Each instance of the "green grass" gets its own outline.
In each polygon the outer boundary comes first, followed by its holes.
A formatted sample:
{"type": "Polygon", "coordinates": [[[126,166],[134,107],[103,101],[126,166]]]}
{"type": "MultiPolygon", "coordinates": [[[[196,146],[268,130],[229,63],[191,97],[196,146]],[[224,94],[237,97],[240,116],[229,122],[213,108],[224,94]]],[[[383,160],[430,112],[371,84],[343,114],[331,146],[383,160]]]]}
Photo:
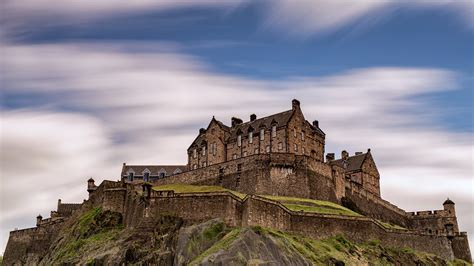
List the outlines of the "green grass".
{"type": "Polygon", "coordinates": [[[246,194],[227,189],[219,186],[200,186],[196,185],[180,184],[168,184],[170,185],[165,185],[157,186],[153,187],[153,190],[158,191],[168,190],[172,190],[176,193],[190,193],[211,192],[222,192],[227,191],[242,199],[246,196],[246,194]]]}
{"type": "Polygon", "coordinates": [[[278,201],[284,205],[284,206],[293,211],[300,211],[316,213],[327,214],[332,214],[354,216],[363,216],[359,214],[338,204],[326,201],[317,200],[300,198],[289,197],[277,196],[270,196],[266,195],[262,197],[264,197],[273,200],[278,201]]]}
{"type": "Polygon", "coordinates": [[[383,222],[379,220],[376,220],[386,228],[389,229],[404,230],[408,230],[408,229],[398,225],[385,222],[383,222]]]}
{"type": "Polygon", "coordinates": [[[222,249],[226,249],[236,240],[240,233],[242,229],[240,228],[236,228],[234,229],[228,233],[212,246],[195,258],[190,262],[190,265],[197,265],[202,262],[202,260],[208,256],[213,254],[222,249]]]}

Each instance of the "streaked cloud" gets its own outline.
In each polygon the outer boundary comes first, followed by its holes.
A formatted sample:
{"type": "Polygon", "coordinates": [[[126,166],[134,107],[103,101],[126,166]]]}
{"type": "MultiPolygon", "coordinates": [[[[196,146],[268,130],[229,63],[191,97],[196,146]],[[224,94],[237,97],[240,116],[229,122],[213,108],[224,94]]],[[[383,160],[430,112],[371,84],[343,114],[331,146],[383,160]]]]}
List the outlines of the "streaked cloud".
{"type": "MultiPolygon", "coordinates": [[[[472,199],[472,136],[468,133],[446,131],[436,123],[436,118],[446,111],[427,104],[416,96],[457,89],[458,74],[444,69],[381,67],[358,69],[321,77],[296,77],[277,82],[264,81],[216,73],[208,66],[196,58],[175,53],[169,46],[162,50],[158,47],[151,52],[129,53],[123,47],[97,44],[53,44],[4,46],[3,83],[6,99],[16,99],[18,107],[6,109],[2,112],[2,149],[11,152],[2,154],[1,218],[3,243],[9,229],[5,227],[20,218],[33,224],[36,212],[54,208],[57,196],[69,201],[79,201],[86,197],[85,180],[89,177],[117,179],[122,162],[135,163],[186,163],[186,149],[197,133],[199,127],[205,127],[212,115],[226,123],[234,114],[247,120],[250,112],[262,116],[291,108],[290,101],[294,97],[301,100],[303,110],[308,120],[318,119],[327,136],[327,152],[363,151],[371,147],[382,176],[382,193],[391,201],[408,210],[438,208],[446,196],[457,198],[462,205],[472,199]],[[15,193],[19,187],[29,193],[15,193]],[[24,202],[35,202],[26,206],[19,204],[24,202]],[[420,200],[421,195],[430,201],[420,200]],[[414,189],[418,193],[406,193],[414,189]]],[[[460,220],[463,229],[472,231],[469,208],[458,205],[460,209],[460,220]]]]}
{"type": "Polygon", "coordinates": [[[265,24],[269,28],[273,28],[279,31],[284,32],[294,37],[308,37],[338,30],[346,26],[351,26],[358,29],[370,27],[391,18],[401,9],[409,9],[414,10],[418,9],[425,10],[433,9],[443,13],[450,13],[458,18],[469,28],[474,28],[474,2],[462,0],[458,1],[441,0],[443,1],[427,1],[423,0],[411,1],[342,1],[320,0],[306,0],[292,1],[280,0],[278,1],[271,1],[266,11],[267,18],[265,24]]]}

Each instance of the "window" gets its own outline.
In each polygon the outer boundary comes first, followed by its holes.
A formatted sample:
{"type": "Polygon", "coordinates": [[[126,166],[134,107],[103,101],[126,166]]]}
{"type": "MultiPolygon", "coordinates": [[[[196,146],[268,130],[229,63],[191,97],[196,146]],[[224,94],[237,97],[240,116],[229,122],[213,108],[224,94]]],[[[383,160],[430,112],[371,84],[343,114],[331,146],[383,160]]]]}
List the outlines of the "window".
{"type": "Polygon", "coordinates": [[[206,153],[206,146],[203,146],[202,149],[202,155],[204,156],[206,153]]]}
{"type": "Polygon", "coordinates": [[[202,167],[206,167],[207,165],[206,161],[205,163],[204,161],[202,164],[202,167]]]}
{"type": "Polygon", "coordinates": [[[260,149],[256,148],[255,147],[254,154],[259,154],[259,150],[260,149]]]}
{"type": "Polygon", "coordinates": [[[297,152],[298,152],[298,145],[296,144],[294,144],[294,151],[297,152]]]}
{"type": "Polygon", "coordinates": [[[195,148],[193,151],[193,158],[196,158],[197,156],[197,151],[195,148]]]}
{"type": "Polygon", "coordinates": [[[272,137],[276,137],[276,125],[273,125],[272,128],[272,137]]]}
{"type": "Polygon", "coordinates": [[[265,129],[261,129],[260,132],[260,140],[263,141],[265,136],[264,137],[265,131],[265,129]]]}
{"type": "Polygon", "coordinates": [[[159,175],[160,178],[164,178],[166,174],[164,172],[160,172],[159,175]]]}
{"type": "Polygon", "coordinates": [[[237,159],[237,154],[233,154],[233,159],[237,159]]]}
{"type": "Polygon", "coordinates": [[[270,145],[267,145],[266,148],[266,152],[269,153],[270,151],[270,145]]]}
{"type": "Polygon", "coordinates": [[[293,129],[293,134],[296,139],[297,134],[296,131],[296,130],[297,129],[293,129]]]}
{"type": "Polygon", "coordinates": [[[301,132],[301,140],[304,141],[305,139],[305,133],[303,132],[301,132]]]}
{"type": "Polygon", "coordinates": [[[144,181],[147,182],[149,181],[149,173],[144,173],[143,178],[144,181]]]}
{"type": "Polygon", "coordinates": [[[253,133],[251,130],[249,133],[249,143],[252,144],[253,142],[253,133]]]}
{"type": "Polygon", "coordinates": [[[278,145],[278,150],[282,150],[283,148],[282,142],[279,142],[278,145]]]}
{"type": "Polygon", "coordinates": [[[133,181],[134,177],[134,173],[129,173],[128,176],[128,181],[133,181]]]}
{"type": "Polygon", "coordinates": [[[217,150],[217,146],[215,142],[213,143],[212,144],[212,155],[216,156],[217,150]]]}
{"type": "Polygon", "coordinates": [[[302,152],[303,156],[305,153],[305,149],[306,148],[302,147],[302,152]]]}
{"type": "Polygon", "coordinates": [[[194,170],[197,169],[197,164],[194,164],[193,167],[194,170]]]}
{"type": "Polygon", "coordinates": [[[237,171],[240,172],[242,171],[242,164],[238,164],[237,167],[237,171]]]}
{"type": "Polygon", "coordinates": [[[242,135],[238,135],[237,138],[237,144],[239,148],[242,144],[242,135]]]}
{"type": "Polygon", "coordinates": [[[244,151],[243,154],[244,157],[248,156],[247,155],[247,151],[244,151]]]}

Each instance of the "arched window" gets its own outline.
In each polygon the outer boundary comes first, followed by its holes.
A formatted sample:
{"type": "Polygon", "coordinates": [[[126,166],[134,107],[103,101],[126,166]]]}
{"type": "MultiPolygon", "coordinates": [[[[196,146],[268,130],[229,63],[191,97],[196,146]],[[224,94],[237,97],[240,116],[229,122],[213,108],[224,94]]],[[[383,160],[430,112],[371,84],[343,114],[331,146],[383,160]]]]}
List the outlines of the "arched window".
{"type": "Polygon", "coordinates": [[[260,140],[263,141],[265,137],[265,130],[266,129],[262,128],[260,130],[260,140]]]}

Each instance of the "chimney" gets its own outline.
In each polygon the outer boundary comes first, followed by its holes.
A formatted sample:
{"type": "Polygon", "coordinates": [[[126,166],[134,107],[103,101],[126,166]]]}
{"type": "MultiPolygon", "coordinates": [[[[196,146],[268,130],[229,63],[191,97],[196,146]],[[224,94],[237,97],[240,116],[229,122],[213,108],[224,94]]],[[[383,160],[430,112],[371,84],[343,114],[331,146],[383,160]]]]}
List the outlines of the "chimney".
{"type": "Polygon", "coordinates": [[[250,116],[250,120],[251,122],[256,120],[257,118],[256,114],[251,114],[250,116]]]}
{"type": "Polygon", "coordinates": [[[344,159],[344,161],[348,159],[349,155],[349,153],[345,150],[344,149],[341,153],[341,157],[343,161],[344,159]]]}
{"type": "Polygon", "coordinates": [[[232,127],[236,127],[235,126],[242,123],[243,122],[240,118],[234,117],[231,118],[231,123],[232,127]]]}
{"type": "Polygon", "coordinates": [[[327,153],[326,156],[326,162],[329,162],[334,160],[335,158],[335,154],[333,153],[327,153]]]}
{"type": "Polygon", "coordinates": [[[292,102],[292,110],[295,110],[300,107],[300,103],[297,99],[293,99],[292,102]]]}
{"type": "Polygon", "coordinates": [[[200,128],[199,133],[200,134],[204,134],[206,131],[206,129],[202,128],[200,128]]]}
{"type": "Polygon", "coordinates": [[[42,219],[42,217],[40,213],[36,218],[37,219],[36,224],[36,226],[40,226],[42,219]]]}
{"type": "Polygon", "coordinates": [[[314,120],[312,123],[314,127],[319,128],[319,124],[318,120],[314,120]]]}
{"type": "Polygon", "coordinates": [[[364,153],[362,152],[355,152],[355,155],[362,155],[364,153]]]}

